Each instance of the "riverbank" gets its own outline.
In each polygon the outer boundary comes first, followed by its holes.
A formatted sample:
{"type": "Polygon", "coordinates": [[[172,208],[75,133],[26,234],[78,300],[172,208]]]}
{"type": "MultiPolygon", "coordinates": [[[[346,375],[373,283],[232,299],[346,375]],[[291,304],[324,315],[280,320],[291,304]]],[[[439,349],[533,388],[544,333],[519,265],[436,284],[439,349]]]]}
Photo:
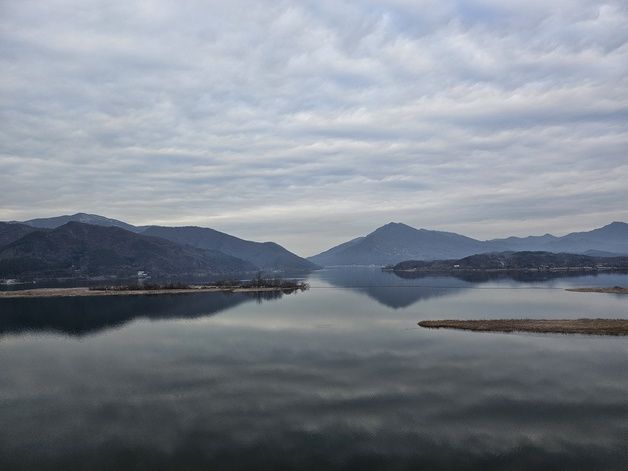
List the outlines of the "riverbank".
{"type": "Polygon", "coordinates": [[[418,325],[425,328],[437,329],[442,328],[483,332],[520,332],[543,333],[577,334],[598,335],[608,335],[621,336],[628,335],[628,319],[510,319],[496,319],[494,320],[427,320],[419,322],[418,325]]]}
{"type": "Polygon", "coordinates": [[[595,287],[573,288],[567,288],[566,291],[574,292],[599,293],[624,294],[628,294],[628,288],[617,286],[613,287],[595,287]]]}
{"type": "Polygon", "coordinates": [[[205,286],[190,286],[183,288],[167,288],[161,289],[157,288],[143,289],[134,287],[133,289],[109,288],[105,288],[97,289],[88,287],[68,288],[45,288],[21,290],[9,291],[0,291],[0,298],[36,298],[59,297],[79,297],[104,296],[165,295],[170,295],[193,294],[213,292],[234,293],[281,292],[282,293],[290,293],[307,289],[307,285],[300,285],[296,287],[283,287],[279,286],[265,287],[243,287],[205,286]]]}

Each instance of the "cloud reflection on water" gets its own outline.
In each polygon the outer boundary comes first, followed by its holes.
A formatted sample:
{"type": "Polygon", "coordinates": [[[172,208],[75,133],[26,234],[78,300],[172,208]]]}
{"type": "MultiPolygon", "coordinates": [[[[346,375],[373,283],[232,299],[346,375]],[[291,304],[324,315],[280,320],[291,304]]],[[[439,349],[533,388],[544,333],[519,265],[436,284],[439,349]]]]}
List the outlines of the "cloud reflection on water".
{"type": "MultiPolygon", "coordinates": [[[[445,309],[456,300],[472,310],[489,310],[494,303],[515,303],[510,290],[463,290],[450,297],[433,297],[415,305],[421,309],[387,310],[367,296],[345,290],[315,290],[260,305],[227,296],[221,316],[211,316],[213,295],[165,298],[162,307],[133,298],[131,311],[139,321],[79,338],[18,330],[0,339],[0,358],[4,369],[0,379],[0,466],[4,469],[290,469],[562,469],[622,469],[628,458],[625,440],[628,435],[628,376],[623,373],[628,357],[626,339],[576,336],[483,334],[415,329],[417,315],[430,307],[445,309]]],[[[618,303],[617,299],[556,291],[540,298],[546,311],[560,313],[567,300],[575,299],[588,312],[618,303]]],[[[79,304],[52,303],[50,310],[80,317],[79,304]]],[[[545,294],[520,290],[523,301],[545,294]]]]}

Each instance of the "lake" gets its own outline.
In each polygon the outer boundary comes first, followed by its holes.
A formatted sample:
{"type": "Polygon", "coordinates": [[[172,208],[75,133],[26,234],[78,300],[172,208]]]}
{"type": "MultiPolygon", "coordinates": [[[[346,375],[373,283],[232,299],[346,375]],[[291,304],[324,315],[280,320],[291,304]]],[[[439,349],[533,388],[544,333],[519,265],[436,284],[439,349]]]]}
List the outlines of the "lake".
{"type": "Polygon", "coordinates": [[[628,469],[628,338],[542,334],[505,334],[421,329],[416,324],[422,319],[532,317],[543,318],[628,317],[628,295],[564,292],[564,287],[628,285],[628,274],[611,274],[579,276],[432,276],[405,278],[373,268],[325,269],[309,275],[310,291],[288,295],[263,295],[208,293],[187,295],[35,299],[0,299],[0,469],[103,469],[310,469],[603,470],[628,469]]]}

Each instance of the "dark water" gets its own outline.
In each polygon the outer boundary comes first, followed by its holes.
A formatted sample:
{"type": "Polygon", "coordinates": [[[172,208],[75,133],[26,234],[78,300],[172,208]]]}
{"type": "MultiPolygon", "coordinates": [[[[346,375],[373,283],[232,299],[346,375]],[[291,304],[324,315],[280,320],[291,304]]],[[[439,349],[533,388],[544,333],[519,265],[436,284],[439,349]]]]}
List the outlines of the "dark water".
{"type": "Polygon", "coordinates": [[[565,292],[564,286],[628,286],[628,275],[579,276],[541,279],[428,277],[405,279],[373,269],[326,270],[312,274],[310,291],[293,295],[260,297],[237,294],[199,294],[178,296],[0,300],[0,469],[278,469],[418,469],[439,470],[628,469],[628,338],[517,334],[487,334],[419,329],[416,324],[420,319],[498,317],[628,317],[628,296],[565,292]]]}

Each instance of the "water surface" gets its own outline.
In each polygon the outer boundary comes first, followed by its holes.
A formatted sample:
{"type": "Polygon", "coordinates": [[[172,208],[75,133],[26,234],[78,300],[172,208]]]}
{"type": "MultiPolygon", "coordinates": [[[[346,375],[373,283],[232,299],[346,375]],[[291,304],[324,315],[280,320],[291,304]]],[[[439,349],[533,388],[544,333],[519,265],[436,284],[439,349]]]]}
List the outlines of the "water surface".
{"type": "Polygon", "coordinates": [[[147,296],[52,299],[0,299],[0,469],[8,469],[446,469],[626,469],[628,453],[628,340],[621,338],[519,334],[496,334],[420,329],[416,324],[420,319],[523,317],[628,317],[628,295],[564,292],[564,287],[628,285],[628,276],[615,274],[527,279],[430,277],[404,278],[372,269],[334,269],[312,273],[309,292],[280,296],[211,293],[158,297],[147,296]]]}

